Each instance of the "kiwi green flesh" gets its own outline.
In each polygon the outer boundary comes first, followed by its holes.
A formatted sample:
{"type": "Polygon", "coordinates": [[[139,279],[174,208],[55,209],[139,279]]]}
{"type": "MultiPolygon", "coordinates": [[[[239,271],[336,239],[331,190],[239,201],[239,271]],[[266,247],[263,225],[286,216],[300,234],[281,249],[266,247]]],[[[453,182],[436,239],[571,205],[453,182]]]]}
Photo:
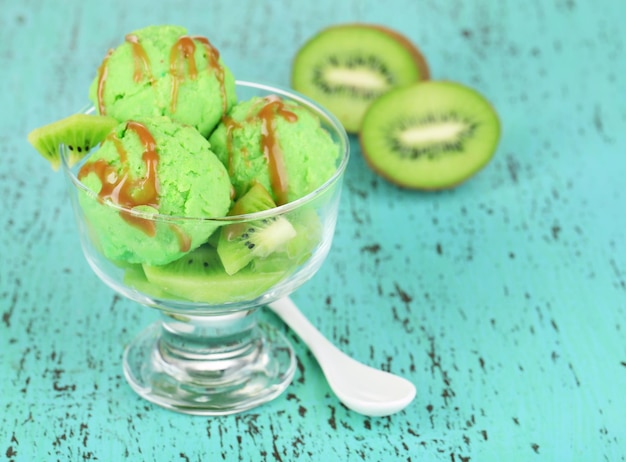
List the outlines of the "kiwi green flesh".
{"type": "Polygon", "coordinates": [[[149,282],[141,265],[137,264],[138,265],[129,265],[124,270],[124,278],[123,280],[125,285],[149,296],[163,299],[172,298],[180,299],[180,297],[175,297],[164,290],[159,286],[149,282]]]}
{"type": "MultiPolygon", "coordinates": [[[[235,302],[254,299],[285,277],[285,271],[259,272],[248,269],[240,271],[233,275],[228,275],[224,269],[215,248],[205,244],[179,259],[166,265],[160,266],[143,265],[143,269],[147,282],[157,287],[161,294],[189,301],[216,304],[235,302]]],[[[147,293],[145,285],[141,285],[140,278],[134,275],[139,284],[138,290],[143,290],[147,293]]]]}
{"type": "Polygon", "coordinates": [[[81,159],[89,152],[91,148],[102,142],[107,135],[119,122],[114,118],[107,116],[79,114],[74,115],[61,119],[52,123],[35,129],[29,133],[27,138],[30,143],[45,159],[49,161],[53,169],[58,170],[61,160],[61,145],[66,146],[69,152],[68,163],[72,165],[81,159]]]}
{"type": "Polygon", "coordinates": [[[217,250],[225,269],[228,274],[234,274],[240,270],[257,257],[263,258],[271,254],[283,246],[296,235],[296,231],[287,219],[279,216],[250,222],[242,223],[238,230],[233,236],[227,237],[228,233],[223,233],[218,243],[217,250]]]}
{"type": "Polygon", "coordinates": [[[302,210],[297,214],[292,216],[290,221],[293,225],[296,235],[278,250],[263,258],[256,258],[251,261],[250,267],[255,271],[263,272],[286,271],[290,273],[308,260],[312,255],[315,249],[322,239],[322,229],[320,220],[314,210],[302,210]]]}
{"type": "Polygon", "coordinates": [[[375,101],[364,116],[360,139],[363,154],[370,167],[393,183],[409,188],[432,190],[449,188],[466,180],[486,165],[495,152],[500,135],[500,124],[497,114],[489,102],[478,92],[459,83],[440,81],[427,81],[392,90],[375,101]]]}
{"type": "Polygon", "coordinates": [[[414,53],[393,34],[387,33],[384,29],[366,25],[351,24],[325,29],[305,44],[297,53],[293,63],[291,80],[293,88],[321,104],[334,114],[349,132],[357,132],[366,109],[374,100],[392,88],[408,84],[426,78],[423,62],[417,60],[414,53]]]}
{"type": "MultiPolygon", "coordinates": [[[[250,263],[254,257],[265,257],[277,250],[296,235],[296,231],[288,220],[283,216],[271,216],[263,219],[245,222],[237,222],[223,227],[217,244],[217,252],[225,269],[228,274],[234,274],[250,263]]],[[[266,210],[276,207],[269,192],[258,182],[234,204],[230,214],[247,214],[266,210]]]]}
{"type": "Polygon", "coordinates": [[[314,210],[303,209],[294,214],[292,220],[296,235],[280,249],[265,257],[255,257],[244,267],[231,276],[227,273],[217,252],[215,241],[205,244],[176,261],[164,266],[132,265],[125,267],[124,283],[147,295],[158,298],[184,300],[214,304],[224,303],[255,298],[292,273],[309,259],[322,237],[322,229],[320,220],[314,210]]]}
{"type": "Polygon", "coordinates": [[[268,190],[259,182],[253,184],[247,192],[236,201],[229,212],[229,215],[242,215],[267,210],[276,207],[276,204],[268,190]]]}

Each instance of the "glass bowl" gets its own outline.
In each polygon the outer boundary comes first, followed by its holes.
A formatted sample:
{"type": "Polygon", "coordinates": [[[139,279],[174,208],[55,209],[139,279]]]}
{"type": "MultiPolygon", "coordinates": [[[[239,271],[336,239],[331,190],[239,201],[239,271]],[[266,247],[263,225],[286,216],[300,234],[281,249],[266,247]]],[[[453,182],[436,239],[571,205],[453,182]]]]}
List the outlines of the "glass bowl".
{"type": "MultiPolygon", "coordinates": [[[[315,113],[340,150],[334,175],[318,188],[300,199],[263,212],[215,218],[174,217],[123,208],[100,198],[79,180],[78,172],[96,148],[75,165],[70,165],[70,151],[62,145],[62,166],[68,183],[81,244],[86,260],[99,278],[117,293],[142,305],[160,310],[160,319],[140,332],[124,351],[123,367],[126,380],[141,397],[163,407],[188,414],[221,415],[242,412],[274,399],[290,384],[296,368],[296,358],[290,342],[273,326],[258,321],[258,310],[268,303],[289,295],[314,275],[325,260],[333,240],[343,176],[349,159],[349,145],[347,135],[341,124],[327,111],[309,99],[290,90],[259,83],[238,81],[236,85],[239,101],[258,96],[278,95],[286,101],[295,101],[315,113]],[[260,222],[287,221],[297,232],[286,248],[280,249],[265,257],[255,259],[242,270],[232,275],[217,267],[215,244],[210,238],[198,249],[181,257],[179,264],[203,261],[207,272],[199,270],[171,285],[159,266],[124,263],[106,258],[105,247],[112,229],[94,229],[87,211],[95,208],[110,215],[112,222],[120,217],[137,221],[158,233],[169,233],[180,238],[181,230],[211,228],[215,237],[226,226],[252,226],[260,222]]],[[[141,245],[159,245],[141,237],[145,241],[141,245]]]]}

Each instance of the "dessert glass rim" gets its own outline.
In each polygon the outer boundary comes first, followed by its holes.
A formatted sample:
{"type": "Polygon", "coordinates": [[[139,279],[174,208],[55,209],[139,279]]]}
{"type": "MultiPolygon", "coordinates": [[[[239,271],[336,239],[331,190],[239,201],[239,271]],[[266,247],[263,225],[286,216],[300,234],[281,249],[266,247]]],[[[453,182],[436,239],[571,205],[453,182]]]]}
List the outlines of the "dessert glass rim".
{"type": "MultiPolygon", "coordinates": [[[[337,140],[341,158],[332,176],[311,192],[297,199],[267,210],[244,214],[213,217],[170,215],[142,211],[106,201],[106,206],[143,219],[159,221],[192,222],[214,222],[222,224],[237,222],[244,222],[261,219],[289,212],[311,202],[331,188],[332,185],[341,179],[350,157],[349,138],[343,126],[335,116],[318,103],[294,90],[277,85],[258,81],[236,80],[235,83],[237,87],[251,88],[266,91],[270,94],[277,94],[300,103],[330,124],[339,136],[337,140]]],[[[93,153],[88,154],[75,165],[69,166],[66,147],[61,145],[61,161],[62,167],[74,186],[94,200],[101,200],[96,192],[86,186],[78,177],[74,170],[85,163],[93,153]]],[[[77,112],[85,114],[95,114],[95,109],[94,105],[89,105],[77,112]]]]}

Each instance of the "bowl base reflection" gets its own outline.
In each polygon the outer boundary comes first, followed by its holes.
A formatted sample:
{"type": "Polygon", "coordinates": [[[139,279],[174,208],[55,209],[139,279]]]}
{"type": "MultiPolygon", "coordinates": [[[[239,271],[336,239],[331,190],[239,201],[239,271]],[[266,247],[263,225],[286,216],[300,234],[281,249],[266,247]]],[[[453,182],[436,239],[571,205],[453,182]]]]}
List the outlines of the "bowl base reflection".
{"type": "Polygon", "coordinates": [[[124,372],[129,385],[143,398],[165,408],[188,414],[211,416],[239,413],[267,402],[281,394],[291,382],[296,368],[296,361],[294,351],[285,336],[273,327],[263,323],[256,323],[256,309],[217,316],[183,316],[176,314],[163,314],[161,320],[151,325],[140,333],[124,351],[124,372]]]}

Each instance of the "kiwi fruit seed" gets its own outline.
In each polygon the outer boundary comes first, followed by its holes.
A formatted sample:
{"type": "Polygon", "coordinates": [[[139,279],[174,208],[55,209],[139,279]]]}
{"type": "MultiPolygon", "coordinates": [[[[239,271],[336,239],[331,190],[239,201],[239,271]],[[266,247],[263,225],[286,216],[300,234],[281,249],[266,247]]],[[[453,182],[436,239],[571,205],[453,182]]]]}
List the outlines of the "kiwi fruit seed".
{"type": "MultiPolygon", "coordinates": [[[[284,277],[284,272],[258,272],[247,269],[239,271],[234,275],[227,274],[214,247],[204,244],[181,258],[162,266],[143,265],[143,270],[147,281],[160,289],[158,295],[168,297],[212,304],[218,304],[248,300],[258,297],[284,277]]],[[[138,289],[148,292],[145,285],[138,285],[138,289]]]]}
{"type": "MultiPolygon", "coordinates": [[[[296,235],[296,231],[290,222],[283,216],[272,216],[257,220],[238,222],[223,227],[217,245],[217,250],[225,269],[228,274],[235,274],[249,263],[256,257],[266,257],[283,246],[296,235]]],[[[229,215],[237,215],[253,213],[277,207],[269,192],[259,183],[255,183],[234,205],[229,215]]]]}
{"type": "Polygon", "coordinates": [[[328,27],[321,31],[304,44],[295,56],[292,67],[291,83],[293,88],[325,107],[338,118],[348,132],[355,133],[360,129],[362,117],[368,106],[378,97],[393,88],[429,78],[429,69],[427,63],[419,49],[397,31],[378,25],[355,23],[350,23],[328,27]]]}
{"type": "Polygon", "coordinates": [[[43,157],[49,161],[53,169],[58,170],[61,160],[61,146],[65,145],[69,151],[68,162],[71,165],[83,158],[92,148],[102,141],[115,126],[119,123],[115,118],[107,116],[79,114],[74,115],[61,119],[52,123],[35,129],[28,134],[27,139],[43,157]]]}
{"type": "Polygon", "coordinates": [[[435,190],[453,187],[466,180],[486,165],[495,152],[500,136],[500,122],[497,114],[489,102],[475,90],[458,83],[446,81],[428,81],[394,89],[374,101],[365,114],[360,134],[360,142],[364,158],[372,169],[388,180],[400,186],[414,189],[435,190]]]}

